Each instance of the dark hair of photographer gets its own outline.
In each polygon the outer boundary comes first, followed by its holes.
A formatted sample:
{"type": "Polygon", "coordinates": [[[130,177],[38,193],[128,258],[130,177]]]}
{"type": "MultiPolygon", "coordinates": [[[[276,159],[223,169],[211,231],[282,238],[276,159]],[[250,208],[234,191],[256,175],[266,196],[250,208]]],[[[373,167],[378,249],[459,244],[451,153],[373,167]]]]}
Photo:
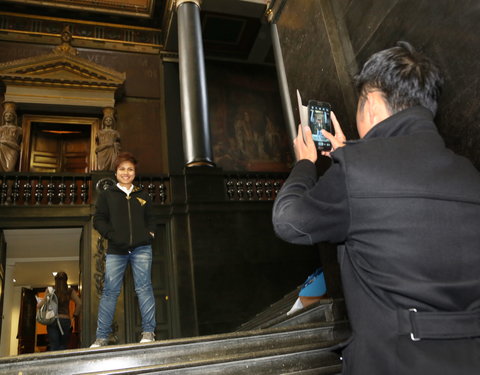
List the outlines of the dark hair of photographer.
{"type": "Polygon", "coordinates": [[[377,91],[382,92],[392,114],[414,106],[420,105],[428,109],[435,115],[437,110],[437,102],[440,96],[443,79],[437,66],[426,56],[417,52],[408,42],[400,41],[396,46],[373,54],[363,67],[360,73],[353,78],[360,94],[359,107],[363,108],[366,93],[377,91]]]}

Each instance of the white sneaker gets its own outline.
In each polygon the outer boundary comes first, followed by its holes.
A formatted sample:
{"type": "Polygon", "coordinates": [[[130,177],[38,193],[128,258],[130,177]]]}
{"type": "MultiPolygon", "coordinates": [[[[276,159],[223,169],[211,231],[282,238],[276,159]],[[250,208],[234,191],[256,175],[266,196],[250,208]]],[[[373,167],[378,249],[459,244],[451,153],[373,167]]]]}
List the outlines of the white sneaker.
{"type": "Polygon", "coordinates": [[[154,342],[155,340],[155,334],[152,332],[142,332],[142,337],[140,341],[140,343],[147,343],[154,342]]]}
{"type": "Polygon", "coordinates": [[[109,345],[108,344],[108,339],[104,339],[100,338],[101,339],[96,339],[94,343],[89,347],[91,348],[95,348],[105,346],[109,345]]]}

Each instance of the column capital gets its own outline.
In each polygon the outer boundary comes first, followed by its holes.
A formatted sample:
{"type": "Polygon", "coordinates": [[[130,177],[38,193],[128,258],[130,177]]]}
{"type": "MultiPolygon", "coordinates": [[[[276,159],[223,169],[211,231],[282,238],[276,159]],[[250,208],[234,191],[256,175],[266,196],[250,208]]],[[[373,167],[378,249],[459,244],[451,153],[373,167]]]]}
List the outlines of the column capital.
{"type": "Polygon", "coordinates": [[[178,8],[181,4],[190,2],[196,4],[200,9],[200,7],[202,0],[176,0],[176,6],[177,10],[178,8]]]}

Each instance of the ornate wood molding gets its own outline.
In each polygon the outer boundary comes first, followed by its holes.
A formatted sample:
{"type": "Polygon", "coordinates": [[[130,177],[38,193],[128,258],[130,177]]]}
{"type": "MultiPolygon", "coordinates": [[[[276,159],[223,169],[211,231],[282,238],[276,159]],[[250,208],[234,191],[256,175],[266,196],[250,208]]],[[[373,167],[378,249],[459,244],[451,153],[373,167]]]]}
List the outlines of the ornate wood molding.
{"type": "MultiPolygon", "coordinates": [[[[146,18],[152,17],[156,0],[74,0],[42,0],[42,6],[61,9],[93,12],[118,15],[125,15],[133,17],[146,18]]],[[[9,0],[10,2],[22,4],[34,5],[38,5],[38,0],[9,0]]]]}
{"type": "Polygon", "coordinates": [[[6,85],[5,100],[17,103],[27,103],[83,106],[106,107],[113,107],[115,103],[115,91],[122,86],[126,78],[126,74],[94,63],[77,55],[77,50],[70,45],[71,35],[68,30],[62,33],[62,43],[54,49],[51,53],[23,59],[16,60],[0,64],[0,79],[6,85]]]}
{"type": "Polygon", "coordinates": [[[0,40],[46,44],[57,44],[64,25],[69,24],[72,34],[72,45],[76,47],[113,50],[154,54],[158,54],[163,48],[161,44],[162,34],[160,29],[127,25],[75,20],[62,18],[38,16],[6,12],[0,12],[0,40]]]}

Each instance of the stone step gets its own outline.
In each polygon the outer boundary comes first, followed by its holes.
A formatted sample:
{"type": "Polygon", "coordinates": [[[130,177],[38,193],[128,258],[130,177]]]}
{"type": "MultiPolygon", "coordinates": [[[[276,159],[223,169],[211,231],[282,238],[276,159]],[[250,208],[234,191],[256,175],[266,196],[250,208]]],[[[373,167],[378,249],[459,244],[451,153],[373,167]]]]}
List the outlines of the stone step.
{"type": "Polygon", "coordinates": [[[274,327],[291,327],[304,324],[326,322],[342,321],[347,319],[346,309],[343,299],[337,299],[325,298],[302,309],[291,315],[287,315],[298,295],[292,292],[279,301],[272,305],[249,321],[241,325],[237,330],[238,331],[257,329],[262,329],[274,327]]]}
{"type": "Polygon", "coordinates": [[[274,355],[270,355],[261,352],[262,356],[253,358],[243,358],[243,356],[235,356],[227,359],[219,358],[215,361],[204,361],[164,365],[154,365],[108,371],[102,371],[83,373],[74,373],[80,375],[135,375],[139,374],[184,375],[227,375],[250,374],[261,375],[296,374],[300,375],[315,374],[336,375],[341,373],[341,362],[337,355],[324,349],[305,350],[303,347],[298,347],[299,352],[291,353],[278,353],[274,355]]]}
{"type": "MultiPolygon", "coordinates": [[[[348,322],[336,322],[296,327],[284,327],[181,339],[168,340],[145,344],[131,344],[111,346],[99,348],[29,354],[0,359],[0,374],[40,375],[65,374],[134,374],[151,373],[200,374],[220,373],[224,374],[247,373],[247,366],[253,366],[261,372],[249,372],[257,374],[274,374],[279,372],[268,372],[270,367],[279,369],[285,367],[286,373],[322,367],[335,369],[340,365],[339,355],[328,350],[348,337],[348,322]]],[[[325,372],[332,375],[336,372],[325,372]]]]}

